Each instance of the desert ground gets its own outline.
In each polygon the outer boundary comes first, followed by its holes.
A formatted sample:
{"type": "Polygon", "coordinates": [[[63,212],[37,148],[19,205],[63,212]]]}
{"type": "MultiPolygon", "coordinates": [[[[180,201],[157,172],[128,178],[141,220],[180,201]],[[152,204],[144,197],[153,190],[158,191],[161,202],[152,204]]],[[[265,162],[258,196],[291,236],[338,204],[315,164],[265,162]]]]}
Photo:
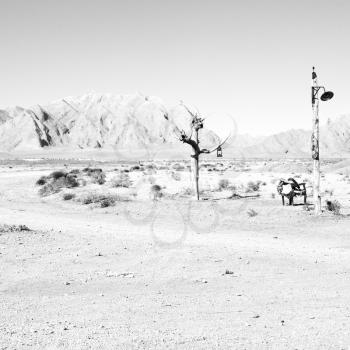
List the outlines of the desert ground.
{"type": "MultiPolygon", "coordinates": [[[[322,164],[322,187],[323,205],[328,200],[339,202],[340,212],[324,210],[320,217],[313,217],[311,195],[307,205],[283,206],[275,188],[280,178],[294,177],[297,181],[306,181],[309,195],[311,191],[311,163],[307,160],[202,160],[200,172],[201,201],[193,200],[189,162],[182,161],[112,162],[18,159],[0,161],[0,349],[350,349],[350,197],[349,162],[342,160],[327,161],[322,164]]],[[[303,203],[299,197],[295,204],[303,203]]]]}

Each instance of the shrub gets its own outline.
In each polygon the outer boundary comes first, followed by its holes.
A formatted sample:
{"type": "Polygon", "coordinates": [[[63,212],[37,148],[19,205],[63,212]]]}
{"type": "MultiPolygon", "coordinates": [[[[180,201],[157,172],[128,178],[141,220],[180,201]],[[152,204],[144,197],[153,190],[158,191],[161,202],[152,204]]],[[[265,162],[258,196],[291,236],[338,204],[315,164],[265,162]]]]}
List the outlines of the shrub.
{"type": "Polygon", "coordinates": [[[188,187],[186,188],[184,188],[183,192],[183,196],[184,195],[192,196],[194,194],[194,190],[192,188],[188,187]]]}
{"type": "Polygon", "coordinates": [[[45,179],[41,178],[36,182],[42,183],[39,193],[42,196],[47,196],[56,193],[60,192],[64,188],[72,188],[80,186],[75,175],[57,171],[52,173],[45,179]]]}
{"type": "Polygon", "coordinates": [[[103,208],[111,206],[114,206],[116,202],[122,200],[119,196],[110,194],[108,194],[90,193],[80,198],[76,201],[80,202],[85,205],[92,204],[98,204],[103,208]]]}
{"type": "Polygon", "coordinates": [[[160,192],[161,191],[161,187],[159,185],[155,184],[156,185],[152,185],[151,190],[153,192],[160,192]]]}
{"type": "Polygon", "coordinates": [[[258,215],[258,211],[257,213],[254,209],[248,209],[247,213],[249,217],[254,217],[258,215]]]}
{"type": "Polygon", "coordinates": [[[249,181],[247,185],[246,191],[247,193],[252,192],[254,192],[259,191],[260,187],[260,183],[259,181],[257,182],[249,181]]]}
{"type": "Polygon", "coordinates": [[[46,176],[42,176],[36,181],[36,185],[37,185],[41,186],[46,184],[47,180],[47,177],[46,176]]]}
{"type": "Polygon", "coordinates": [[[130,179],[129,174],[125,173],[121,173],[121,174],[115,177],[111,180],[111,187],[122,187],[129,188],[132,184],[131,180],[130,179]]]}
{"type": "Polygon", "coordinates": [[[30,231],[32,230],[25,225],[9,225],[3,224],[1,225],[0,226],[0,233],[15,232],[30,231]]]}
{"type": "Polygon", "coordinates": [[[111,196],[107,198],[101,200],[100,203],[101,208],[105,208],[108,207],[113,206],[115,205],[116,199],[111,196]]]}
{"type": "Polygon", "coordinates": [[[340,213],[341,205],[337,200],[331,201],[332,200],[327,200],[326,204],[327,210],[332,212],[336,215],[339,215],[340,213]]]}
{"type": "Polygon", "coordinates": [[[39,195],[43,197],[56,193],[59,191],[57,188],[55,189],[52,184],[48,183],[39,189],[39,195]]]}
{"type": "Polygon", "coordinates": [[[62,198],[64,199],[62,200],[70,200],[74,198],[75,198],[75,194],[73,193],[64,193],[62,198]]]}
{"type": "Polygon", "coordinates": [[[182,165],[178,163],[175,163],[172,167],[174,170],[181,171],[185,170],[185,167],[182,165]]]}
{"type": "Polygon", "coordinates": [[[55,180],[56,180],[62,177],[65,177],[67,173],[63,171],[55,171],[53,172],[48,176],[54,179],[55,180]]]}
{"type": "Polygon", "coordinates": [[[159,185],[155,184],[151,186],[151,195],[153,196],[153,200],[155,200],[161,198],[163,194],[162,195],[161,188],[159,185]]]}
{"type": "Polygon", "coordinates": [[[173,173],[172,171],[171,176],[175,181],[181,181],[181,174],[174,172],[173,173]]]}
{"type": "Polygon", "coordinates": [[[63,180],[63,187],[72,188],[80,186],[75,175],[69,174],[67,174],[65,178],[60,178],[65,180],[63,180]]]}
{"type": "Polygon", "coordinates": [[[92,180],[92,182],[97,184],[102,185],[106,182],[106,176],[104,172],[94,172],[90,174],[90,176],[92,180]]]}
{"type": "Polygon", "coordinates": [[[101,185],[105,183],[106,181],[106,176],[102,169],[98,168],[84,168],[83,171],[86,175],[90,177],[92,182],[93,183],[101,185]]]}
{"type": "Polygon", "coordinates": [[[225,179],[220,179],[218,184],[219,188],[219,190],[227,189],[229,186],[229,180],[225,179]]]}

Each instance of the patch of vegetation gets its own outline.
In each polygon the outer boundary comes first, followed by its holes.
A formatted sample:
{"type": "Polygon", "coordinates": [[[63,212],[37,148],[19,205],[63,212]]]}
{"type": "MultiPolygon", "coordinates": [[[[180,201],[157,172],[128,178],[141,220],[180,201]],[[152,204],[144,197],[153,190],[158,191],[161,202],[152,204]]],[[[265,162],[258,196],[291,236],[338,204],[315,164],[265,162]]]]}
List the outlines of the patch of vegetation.
{"type": "Polygon", "coordinates": [[[258,211],[257,213],[254,209],[248,209],[247,213],[249,217],[254,217],[258,215],[258,211]]]}
{"type": "Polygon", "coordinates": [[[229,184],[229,180],[225,179],[220,179],[218,183],[218,186],[220,191],[226,189],[228,189],[230,182],[229,184]]]}
{"type": "Polygon", "coordinates": [[[162,195],[163,195],[161,191],[162,189],[159,185],[155,184],[151,186],[151,194],[153,198],[153,200],[156,200],[162,197],[162,195]]]}
{"type": "Polygon", "coordinates": [[[25,225],[10,225],[2,224],[4,225],[0,225],[0,233],[17,232],[28,231],[32,231],[25,225]]]}
{"type": "Polygon", "coordinates": [[[188,187],[186,187],[186,189],[185,187],[181,193],[182,195],[189,196],[193,196],[194,194],[194,190],[192,188],[188,187]]]}
{"type": "Polygon", "coordinates": [[[179,171],[183,171],[185,170],[185,166],[181,164],[177,163],[175,163],[172,167],[173,170],[179,171]]]}
{"type": "Polygon", "coordinates": [[[62,171],[55,171],[51,173],[49,177],[54,178],[52,179],[57,180],[61,178],[66,176],[67,174],[66,172],[62,171]]]}
{"type": "Polygon", "coordinates": [[[36,181],[36,185],[40,186],[45,185],[47,181],[47,177],[46,176],[42,176],[36,181]]]}
{"type": "Polygon", "coordinates": [[[77,175],[60,171],[53,171],[49,176],[45,177],[41,177],[36,183],[41,186],[42,186],[39,190],[39,194],[42,196],[47,196],[56,193],[60,192],[63,188],[72,188],[80,186],[77,180],[77,175]]]}
{"type": "Polygon", "coordinates": [[[174,172],[173,173],[172,171],[171,176],[175,181],[181,181],[181,174],[174,172]]]}
{"type": "Polygon", "coordinates": [[[98,184],[101,185],[105,183],[106,181],[106,176],[102,169],[98,168],[86,168],[82,170],[87,176],[91,178],[92,183],[98,184]]]}
{"type": "Polygon", "coordinates": [[[62,197],[64,201],[65,200],[70,200],[74,199],[76,195],[73,193],[64,193],[62,197]]]}
{"type": "Polygon", "coordinates": [[[127,200],[120,197],[121,196],[110,194],[89,193],[77,199],[78,202],[80,202],[85,205],[94,204],[98,204],[103,208],[107,207],[114,206],[117,201],[127,200]]]}
{"type": "Polygon", "coordinates": [[[121,173],[113,178],[111,181],[111,187],[117,188],[120,187],[129,188],[132,184],[132,182],[128,173],[121,173]]]}
{"type": "Polygon", "coordinates": [[[341,204],[336,200],[332,201],[331,200],[327,200],[326,205],[327,210],[335,214],[336,215],[340,215],[341,204]]]}
{"type": "Polygon", "coordinates": [[[247,187],[245,191],[246,193],[255,192],[259,191],[260,189],[261,181],[253,182],[255,181],[249,181],[247,185],[247,187]]]}

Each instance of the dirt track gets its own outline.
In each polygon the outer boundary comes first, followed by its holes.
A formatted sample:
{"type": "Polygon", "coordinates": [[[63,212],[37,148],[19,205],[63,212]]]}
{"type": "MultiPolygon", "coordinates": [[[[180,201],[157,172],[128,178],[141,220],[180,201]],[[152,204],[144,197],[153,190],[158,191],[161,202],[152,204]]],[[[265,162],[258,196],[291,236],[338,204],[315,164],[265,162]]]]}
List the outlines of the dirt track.
{"type": "MultiPolygon", "coordinates": [[[[1,297],[0,349],[116,349],[348,349],[350,345],[349,325],[350,315],[350,239],[349,218],[326,215],[317,219],[300,207],[281,207],[278,200],[253,200],[244,205],[239,201],[222,201],[219,208],[208,201],[193,205],[192,226],[188,222],[188,204],[182,201],[161,201],[157,204],[154,224],[146,220],[137,225],[126,218],[125,212],[132,210],[129,203],[120,203],[114,208],[92,210],[72,203],[55,203],[38,199],[27,185],[36,177],[36,173],[19,178],[12,194],[6,191],[8,177],[4,177],[1,186],[0,217],[3,224],[26,224],[35,231],[5,232],[0,234],[0,293],[1,297]],[[245,213],[247,207],[256,209],[258,215],[251,218],[245,213]],[[198,206],[206,207],[206,214],[200,217],[198,206]],[[210,230],[203,228],[206,223],[210,230]]],[[[137,203],[132,214],[141,219],[143,210],[150,210],[150,203],[137,203]]]]}

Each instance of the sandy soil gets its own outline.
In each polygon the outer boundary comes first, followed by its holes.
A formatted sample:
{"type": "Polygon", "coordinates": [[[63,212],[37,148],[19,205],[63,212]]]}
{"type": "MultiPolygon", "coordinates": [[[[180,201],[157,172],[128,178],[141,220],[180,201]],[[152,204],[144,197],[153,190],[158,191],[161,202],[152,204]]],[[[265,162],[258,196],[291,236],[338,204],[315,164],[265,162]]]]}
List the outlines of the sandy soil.
{"type": "MultiPolygon", "coordinates": [[[[185,198],[164,199],[154,202],[139,199],[129,202],[121,202],[110,208],[97,208],[61,200],[56,196],[40,198],[34,184],[41,174],[47,174],[48,168],[28,169],[15,166],[11,169],[3,167],[0,172],[0,224],[26,225],[33,231],[0,232],[0,349],[283,349],[350,349],[350,218],[345,209],[340,217],[325,213],[317,219],[302,206],[282,207],[279,199],[266,195],[256,199],[192,201],[185,198]],[[246,214],[250,208],[258,213],[253,218],[246,214]]],[[[332,174],[328,180],[336,187],[336,175],[332,174]]]]}

